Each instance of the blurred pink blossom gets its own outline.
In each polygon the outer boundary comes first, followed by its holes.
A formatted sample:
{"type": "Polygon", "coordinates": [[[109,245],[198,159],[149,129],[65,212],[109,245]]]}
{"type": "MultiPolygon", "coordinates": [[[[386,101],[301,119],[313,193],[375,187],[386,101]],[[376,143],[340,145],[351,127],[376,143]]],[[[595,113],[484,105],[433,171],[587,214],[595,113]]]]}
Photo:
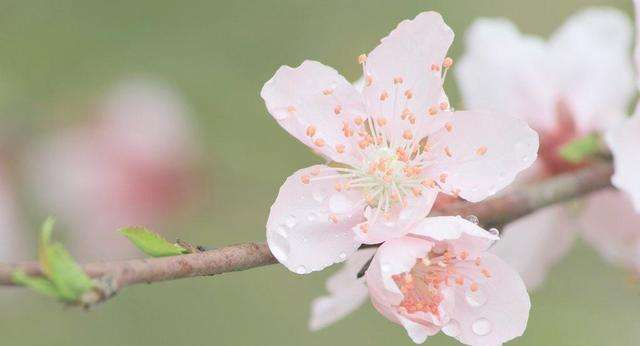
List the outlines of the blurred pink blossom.
{"type": "MultiPolygon", "coordinates": [[[[539,38],[521,34],[513,24],[503,19],[482,19],[473,24],[466,36],[467,50],[459,65],[456,76],[466,104],[470,107],[483,107],[521,116],[540,134],[539,160],[523,174],[522,184],[578,168],[583,165],[569,163],[559,155],[559,148],[571,141],[591,133],[604,133],[625,118],[626,109],[634,93],[633,68],[629,54],[632,36],[632,26],[626,15],[614,9],[596,8],[583,11],[573,16],[546,42],[539,38]]],[[[530,289],[536,288],[543,280],[547,271],[569,251],[577,230],[584,230],[586,240],[593,240],[594,225],[580,219],[592,220],[591,212],[596,204],[605,213],[621,216],[614,208],[628,202],[622,194],[614,191],[605,191],[576,204],[557,205],[546,208],[507,225],[500,243],[492,250],[519,271],[530,289]],[[618,203],[606,204],[597,203],[602,196],[619,198],[618,203]]],[[[600,236],[595,248],[606,247],[619,242],[618,234],[630,235],[629,229],[615,231],[610,228],[621,226],[618,221],[598,230],[600,236]]],[[[632,213],[623,213],[629,223],[637,222],[640,218],[632,213]]],[[[599,224],[613,219],[604,217],[599,224]]]]}
{"type": "Polygon", "coordinates": [[[115,86],[98,105],[96,113],[83,124],[72,128],[60,130],[53,135],[40,141],[29,158],[28,168],[34,192],[44,211],[55,215],[64,226],[70,227],[74,254],[84,259],[97,259],[127,257],[137,253],[126,239],[117,232],[117,228],[133,225],[137,226],[156,227],[182,207],[191,189],[192,167],[194,156],[193,132],[188,117],[188,112],[179,95],[166,85],[144,80],[129,80],[115,86]]]}
{"type": "Polygon", "coordinates": [[[28,249],[26,243],[29,238],[25,228],[23,226],[15,200],[15,195],[4,167],[0,166],[0,261],[9,261],[26,260],[31,258],[31,254],[34,253],[35,247],[28,249]]]}
{"type": "Polygon", "coordinates": [[[365,85],[362,94],[334,70],[317,62],[306,61],[296,68],[282,66],[263,88],[261,94],[270,113],[285,130],[334,164],[314,166],[300,170],[286,180],[272,208],[267,225],[267,238],[270,248],[279,261],[293,271],[302,274],[323,269],[331,264],[344,261],[363,243],[377,243],[406,234],[411,227],[427,215],[439,190],[475,202],[492,195],[509,184],[520,171],[530,166],[535,159],[538,145],[537,135],[522,121],[517,118],[484,112],[452,112],[442,88],[444,73],[453,62],[444,57],[453,39],[453,33],[437,12],[420,13],[414,20],[405,20],[367,56],[361,55],[365,85]]]}

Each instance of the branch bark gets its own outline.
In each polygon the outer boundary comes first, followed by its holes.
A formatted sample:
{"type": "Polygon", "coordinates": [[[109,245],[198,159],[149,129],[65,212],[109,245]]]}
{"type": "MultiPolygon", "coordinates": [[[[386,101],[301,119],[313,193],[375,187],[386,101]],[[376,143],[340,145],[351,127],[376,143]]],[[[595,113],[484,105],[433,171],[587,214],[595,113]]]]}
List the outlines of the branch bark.
{"type": "MultiPolygon", "coordinates": [[[[208,251],[171,257],[140,259],[121,261],[88,263],[83,267],[88,275],[96,280],[96,289],[83,297],[79,303],[86,305],[92,305],[104,301],[125,287],[141,283],[148,283],[200,276],[209,276],[259,267],[278,263],[265,243],[245,243],[208,251]]],[[[479,203],[460,202],[452,204],[433,212],[432,215],[458,215],[465,216],[476,215],[485,227],[500,226],[547,206],[571,200],[587,194],[610,186],[610,178],[613,171],[611,164],[605,163],[598,163],[577,171],[557,176],[530,186],[517,187],[502,195],[479,203]]],[[[0,263],[0,285],[13,285],[11,278],[13,271],[20,269],[33,276],[43,275],[37,262],[24,262],[22,263],[0,263]]]]}

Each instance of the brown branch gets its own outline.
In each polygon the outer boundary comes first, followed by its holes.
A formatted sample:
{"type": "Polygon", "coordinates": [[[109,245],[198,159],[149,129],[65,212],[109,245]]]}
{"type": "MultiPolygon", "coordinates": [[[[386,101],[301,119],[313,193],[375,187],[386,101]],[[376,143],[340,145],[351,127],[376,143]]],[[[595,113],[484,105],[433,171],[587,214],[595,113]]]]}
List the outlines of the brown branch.
{"type": "MultiPolygon", "coordinates": [[[[170,257],[108,262],[87,263],[84,268],[88,275],[96,280],[96,289],[82,297],[80,304],[91,305],[105,300],[125,287],[140,283],[148,283],[200,276],[208,276],[269,265],[277,262],[265,243],[246,243],[203,252],[170,257]]],[[[534,185],[515,188],[500,196],[475,204],[464,202],[451,204],[432,213],[436,215],[460,215],[465,216],[476,215],[486,227],[504,224],[549,205],[570,200],[600,189],[610,186],[610,178],[613,170],[610,164],[599,163],[578,171],[554,177],[534,185]]],[[[13,285],[11,274],[20,268],[30,275],[42,275],[40,268],[36,261],[10,264],[0,264],[0,285],[13,285]]]]}

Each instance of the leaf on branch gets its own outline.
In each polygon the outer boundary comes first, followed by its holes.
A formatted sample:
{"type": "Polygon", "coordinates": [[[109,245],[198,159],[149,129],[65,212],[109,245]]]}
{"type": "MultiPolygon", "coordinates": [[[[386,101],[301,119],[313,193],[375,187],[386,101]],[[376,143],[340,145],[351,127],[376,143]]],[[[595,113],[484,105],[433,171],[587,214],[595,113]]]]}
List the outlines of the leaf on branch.
{"type": "Polygon", "coordinates": [[[598,135],[594,134],[592,134],[576,139],[560,147],[559,152],[560,156],[570,163],[577,164],[582,162],[591,156],[598,154],[601,150],[600,139],[598,135]]]}
{"type": "Polygon", "coordinates": [[[12,280],[15,284],[24,286],[29,288],[43,295],[55,298],[61,298],[59,294],[57,289],[53,283],[47,279],[42,277],[33,277],[29,276],[22,270],[18,270],[12,273],[12,280]]]}
{"type": "Polygon", "coordinates": [[[85,293],[92,289],[93,285],[92,281],[77,263],[61,243],[51,241],[52,233],[55,220],[49,217],[44,223],[41,229],[38,245],[38,260],[45,277],[33,277],[29,276],[21,270],[17,270],[12,274],[12,278],[15,283],[28,287],[42,294],[70,302],[76,302],[85,293]]]}
{"type": "Polygon", "coordinates": [[[172,256],[184,254],[189,252],[187,249],[180,245],[169,242],[158,234],[142,227],[129,227],[120,229],[119,232],[128,238],[139,250],[152,257],[159,257],[172,256]]]}
{"type": "Polygon", "coordinates": [[[49,245],[46,250],[49,267],[49,278],[56,287],[61,298],[68,301],[76,301],[83,294],[91,289],[93,285],[91,280],[64,247],[59,243],[54,243],[49,245]]]}

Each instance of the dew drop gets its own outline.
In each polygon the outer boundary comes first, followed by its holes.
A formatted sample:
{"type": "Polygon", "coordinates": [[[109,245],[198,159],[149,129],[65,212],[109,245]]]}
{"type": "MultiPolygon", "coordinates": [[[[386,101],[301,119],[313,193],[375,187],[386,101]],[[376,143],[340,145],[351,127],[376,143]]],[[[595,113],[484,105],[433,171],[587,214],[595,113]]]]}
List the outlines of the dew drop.
{"type": "Polygon", "coordinates": [[[338,214],[343,214],[349,211],[351,207],[351,203],[345,195],[341,193],[336,194],[332,195],[329,201],[329,208],[331,212],[338,214]]]}
{"type": "Polygon", "coordinates": [[[465,298],[468,304],[473,307],[479,307],[485,304],[487,300],[487,296],[486,295],[482,289],[480,289],[474,292],[470,290],[466,291],[465,296],[465,298]]]}
{"type": "Polygon", "coordinates": [[[452,320],[442,328],[442,331],[447,335],[451,337],[455,337],[459,335],[460,333],[460,326],[458,322],[454,320],[452,320]]]}
{"type": "Polygon", "coordinates": [[[325,192],[321,189],[317,188],[312,191],[312,197],[315,201],[319,203],[322,202],[325,198],[325,192]]]}
{"type": "Polygon", "coordinates": [[[287,238],[288,237],[288,233],[286,229],[283,227],[279,227],[278,226],[277,231],[283,238],[287,238]]]}
{"type": "Polygon", "coordinates": [[[287,260],[289,255],[290,250],[289,243],[280,233],[276,232],[272,232],[269,237],[269,242],[268,242],[270,250],[277,259],[282,262],[287,260]]]}
{"type": "Polygon", "coordinates": [[[286,217],[284,222],[286,227],[291,228],[293,228],[297,223],[295,216],[291,215],[290,215],[286,217]]]}
{"type": "Polygon", "coordinates": [[[398,218],[400,221],[405,221],[409,219],[410,219],[413,214],[413,210],[409,208],[406,208],[402,210],[399,215],[398,218]]]}
{"type": "Polygon", "coordinates": [[[301,274],[306,274],[307,272],[307,271],[306,267],[301,265],[302,266],[297,267],[296,269],[296,273],[301,274]]]}
{"type": "Polygon", "coordinates": [[[466,218],[466,220],[473,223],[477,225],[479,222],[479,220],[477,216],[473,215],[468,215],[466,218]]]}
{"type": "Polygon", "coordinates": [[[491,331],[491,323],[485,318],[481,318],[472,323],[472,331],[476,334],[480,336],[488,335],[491,331]]]}

